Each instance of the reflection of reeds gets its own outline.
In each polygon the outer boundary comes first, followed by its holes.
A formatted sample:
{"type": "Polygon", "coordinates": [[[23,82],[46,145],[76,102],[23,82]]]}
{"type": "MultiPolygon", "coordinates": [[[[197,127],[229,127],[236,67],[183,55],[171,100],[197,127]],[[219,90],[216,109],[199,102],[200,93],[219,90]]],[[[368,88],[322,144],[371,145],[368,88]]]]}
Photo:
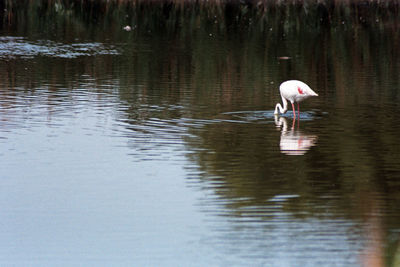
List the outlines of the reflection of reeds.
{"type": "MultiPolygon", "coordinates": [[[[372,73],[375,80],[382,83],[387,77],[398,81],[397,75],[400,46],[399,37],[399,1],[393,1],[301,1],[190,1],[186,0],[166,1],[129,0],[101,1],[79,0],[0,0],[0,27],[6,35],[8,30],[14,35],[56,40],[66,42],[78,40],[123,42],[133,45],[125,50],[125,58],[132,61],[120,72],[133,73],[142,80],[154,83],[156,79],[174,79],[178,82],[190,77],[193,88],[197,88],[204,92],[210,90],[208,95],[221,100],[215,105],[222,106],[241,101],[241,94],[253,93],[255,105],[265,103],[268,99],[272,99],[271,105],[275,104],[272,90],[265,95],[265,86],[275,88],[280,81],[294,77],[301,78],[318,87],[318,91],[329,90],[331,82],[335,82],[337,105],[344,106],[352,99],[343,91],[351,82],[349,73],[362,73],[366,68],[372,73]],[[240,88],[261,88],[250,92],[232,93],[233,86],[240,88]],[[136,53],[136,47],[147,46],[152,53],[136,53]],[[292,57],[286,62],[282,62],[276,67],[277,57],[292,57]],[[121,29],[128,24],[133,28],[128,34],[121,29]],[[219,83],[219,93],[213,89],[219,83]],[[149,43],[145,38],[153,38],[149,43]]],[[[111,69],[112,58],[98,59],[95,72],[103,71],[98,66],[111,69]]],[[[367,88],[372,81],[367,79],[354,81],[359,85],[355,88],[367,88]]],[[[361,100],[367,101],[369,96],[361,92],[352,92],[361,100]]],[[[122,79],[132,79],[131,75],[121,75],[122,79]]],[[[130,80],[121,82],[128,84],[136,84],[130,80]]]]}
{"type": "MultiPolygon", "coordinates": [[[[335,81],[338,105],[345,105],[349,99],[343,90],[350,81],[348,73],[363,72],[367,67],[379,83],[389,77],[397,77],[400,44],[399,39],[399,1],[393,1],[307,1],[196,1],[179,0],[173,1],[122,0],[116,1],[64,0],[0,0],[0,27],[5,35],[9,31],[13,35],[56,40],[66,42],[78,40],[123,42],[133,44],[125,52],[125,56],[137,64],[128,64],[121,72],[134,73],[143,80],[153,80],[157,77],[175,77],[178,81],[190,76],[200,89],[215,88],[214,84],[220,84],[221,98],[224,103],[235,100],[232,94],[232,85],[247,89],[249,81],[253,88],[262,88],[253,92],[256,101],[263,103],[272,96],[264,96],[265,85],[275,88],[280,81],[294,77],[305,79],[322,90],[330,88],[328,82],[335,81]],[[150,43],[152,53],[135,53],[136,48],[150,43]],[[279,57],[292,57],[288,62],[280,62],[280,67],[272,67],[279,57]],[[133,30],[129,34],[121,29],[128,24],[133,30]],[[155,42],[147,42],[145,38],[152,38],[155,42]],[[151,64],[158,65],[154,69],[151,64]]],[[[356,88],[365,88],[372,82],[366,79],[357,81],[363,85],[356,88]]],[[[111,66],[113,62],[98,62],[98,66],[111,66]]],[[[354,92],[362,100],[365,94],[354,92]]],[[[126,81],[129,85],[134,81],[126,81]]]]}
{"type": "MultiPolygon", "coordinates": [[[[395,105],[387,105],[400,100],[398,89],[400,84],[399,69],[400,64],[399,11],[399,1],[326,1],[319,3],[312,1],[248,1],[243,3],[219,1],[168,1],[122,0],[116,1],[68,0],[0,0],[0,28],[5,35],[22,36],[33,39],[55,39],[59,42],[107,42],[127,44],[121,57],[88,57],[72,60],[62,60],[40,57],[27,61],[20,60],[0,61],[0,88],[23,88],[31,94],[51,81],[65,88],[75,89],[80,87],[79,77],[83,74],[100,81],[106,77],[115,80],[121,99],[132,106],[132,110],[142,102],[167,103],[174,107],[189,103],[202,109],[201,115],[191,114],[186,116],[195,117],[235,110],[246,110],[250,105],[252,110],[272,109],[278,99],[277,89],[280,81],[291,78],[302,78],[321,94],[324,109],[332,106],[340,110],[353,107],[354,112],[347,112],[339,131],[346,130],[343,134],[329,135],[324,139],[335,140],[327,151],[338,151],[331,168],[327,168],[326,177],[336,172],[335,165],[359,166],[348,171],[348,181],[358,176],[360,186],[364,184],[363,177],[374,177],[382,162],[388,166],[398,166],[398,160],[398,132],[393,119],[398,111],[395,105]],[[353,152],[358,151],[375,154],[374,147],[382,147],[378,162],[362,162],[358,159],[371,157],[353,152]],[[356,109],[360,105],[369,105],[371,114],[357,114],[356,109]],[[348,136],[359,136],[358,131],[370,131],[370,135],[349,139],[348,136]],[[379,125],[390,130],[377,132],[374,125],[379,125]],[[378,121],[364,125],[362,117],[378,121]],[[134,29],[128,33],[121,29],[127,24],[134,29]],[[278,57],[291,58],[286,61],[279,61],[278,57]]],[[[259,140],[266,140],[266,154],[274,144],[264,137],[265,132],[253,132],[254,136],[241,141],[231,129],[232,123],[206,130],[203,139],[218,153],[206,154],[214,157],[227,151],[232,143],[240,142],[249,160],[260,147],[259,140]]],[[[222,164],[230,161],[216,161],[223,166],[215,169],[229,169],[222,164]]],[[[240,126],[242,131],[248,134],[248,126],[240,126]]],[[[271,164],[265,167],[267,173],[272,169],[271,164]]],[[[183,109],[182,113],[195,111],[183,109]]],[[[257,157],[262,158],[265,154],[261,153],[257,157]]],[[[27,92],[19,90],[20,95],[27,92]]]]}
{"type": "Polygon", "coordinates": [[[0,20],[2,24],[17,23],[19,19],[23,19],[23,15],[33,16],[46,13],[59,17],[66,16],[79,17],[87,21],[96,22],[103,19],[119,21],[121,25],[129,23],[139,26],[154,27],[167,27],[182,26],[197,22],[199,19],[210,24],[217,24],[226,28],[232,25],[238,25],[250,27],[265,28],[263,24],[270,23],[275,20],[285,24],[302,23],[310,24],[310,26],[329,25],[339,25],[345,23],[368,25],[373,25],[377,23],[394,22],[399,16],[400,2],[396,0],[378,1],[380,0],[364,1],[338,0],[325,1],[305,0],[280,0],[276,1],[268,0],[241,1],[237,0],[224,1],[220,0],[202,0],[198,1],[184,0],[171,0],[167,1],[153,0],[115,0],[107,1],[73,0],[7,0],[0,3],[0,20]]]}

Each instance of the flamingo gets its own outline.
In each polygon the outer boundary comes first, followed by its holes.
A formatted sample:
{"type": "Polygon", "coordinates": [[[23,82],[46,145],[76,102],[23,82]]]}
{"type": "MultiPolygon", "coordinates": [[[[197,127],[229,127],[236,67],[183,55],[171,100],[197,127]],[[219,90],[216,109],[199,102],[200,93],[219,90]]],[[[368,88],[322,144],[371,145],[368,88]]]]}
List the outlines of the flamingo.
{"type": "Polygon", "coordinates": [[[275,123],[277,127],[281,128],[280,147],[281,153],[288,155],[304,155],[311,147],[315,146],[318,138],[318,136],[314,135],[306,134],[302,133],[299,129],[295,129],[295,124],[296,120],[293,120],[293,123],[291,129],[289,129],[287,120],[285,117],[281,117],[275,116],[275,123]]]}
{"type": "Polygon", "coordinates": [[[280,86],[280,92],[283,104],[283,109],[280,103],[277,103],[275,109],[274,114],[278,116],[279,112],[283,114],[286,113],[288,101],[290,101],[292,105],[293,113],[293,118],[296,118],[296,114],[295,110],[294,103],[297,103],[298,113],[298,117],[300,117],[299,103],[308,98],[312,96],[318,96],[318,94],[313,91],[308,85],[303,82],[296,80],[291,80],[283,82],[280,86]]]}

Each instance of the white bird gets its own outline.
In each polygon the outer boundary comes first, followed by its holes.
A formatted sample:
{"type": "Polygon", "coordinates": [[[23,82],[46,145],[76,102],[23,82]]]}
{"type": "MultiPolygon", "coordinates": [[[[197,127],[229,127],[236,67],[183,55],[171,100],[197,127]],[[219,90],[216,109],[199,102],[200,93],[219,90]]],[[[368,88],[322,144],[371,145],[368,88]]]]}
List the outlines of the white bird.
{"type": "Polygon", "coordinates": [[[296,80],[290,80],[283,82],[280,86],[280,92],[283,104],[283,109],[280,103],[277,103],[275,109],[274,114],[276,115],[280,113],[286,113],[288,107],[288,101],[290,101],[292,105],[293,113],[293,117],[296,118],[296,114],[295,110],[294,103],[297,103],[298,113],[299,118],[300,116],[299,103],[308,98],[312,96],[318,96],[318,94],[313,91],[308,85],[303,82],[296,80]]]}
{"type": "Polygon", "coordinates": [[[276,126],[281,128],[281,132],[280,147],[281,153],[288,155],[304,155],[311,147],[315,146],[318,138],[319,137],[315,135],[305,134],[299,130],[295,128],[295,124],[296,120],[293,120],[293,123],[291,129],[288,129],[288,125],[286,117],[281,117],[275,116],[275,122],[276,126]]]}

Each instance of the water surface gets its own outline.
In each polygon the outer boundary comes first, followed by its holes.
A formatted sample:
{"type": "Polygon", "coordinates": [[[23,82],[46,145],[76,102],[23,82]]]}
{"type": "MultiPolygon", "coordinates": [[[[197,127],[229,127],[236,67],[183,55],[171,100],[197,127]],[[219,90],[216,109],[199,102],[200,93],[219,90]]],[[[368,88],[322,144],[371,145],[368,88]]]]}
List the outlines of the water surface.
{"type": "Polygon", "coordinates": [[[51,15],[27,29],[23,21],[11,26],[3,25],[0,37],[0,194],[1,226],[0,263],[9,266],[105,265],[129,266],[395,266],[399,263],[400,196],[399,113],[399,56],[398,29],[395,25],[377,22],[370,27],[342,24],[319,28],[266,21],[267,28],[225,27],[192,21],[198,27],[176,31],[162,31],[147,24],[128,32],[112,24],[70,20],[64,13],[57,15],[65,24],[52,24],[51,15]],[[301,119],[293,121],[291,112],[277,117],[273,115],[275,105],[280,99],[278,85],[286,79],[301,79],[320,95],[301,104],[301,119]]]}

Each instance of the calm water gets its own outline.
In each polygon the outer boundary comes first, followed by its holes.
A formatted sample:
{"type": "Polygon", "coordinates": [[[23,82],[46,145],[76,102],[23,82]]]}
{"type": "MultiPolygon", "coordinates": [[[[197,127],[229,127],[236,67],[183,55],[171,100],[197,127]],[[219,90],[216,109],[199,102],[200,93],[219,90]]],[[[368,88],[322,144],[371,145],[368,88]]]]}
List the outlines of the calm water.
{"type": "Polygon", "coordinates": [[[53,24],[51,17],[37,25],[21,22],[14,27],[3,25],[0,38],[0,265],[5,266],[245,266],[398,266],[400,262],[400,79],[399,26],[377,23],[369,27],[343,25],[315,30],[309,27],[269,27],[265,29],[224,29],[199,23],[197,28],[175,33],[142,29],[126,32],[119,25],[64,21],[53,24]],[[291,112],[279,117],[273,115],[274,106],[280,99],[278,87],[286,79],[301,79],[320,95],[303,103],[300,121],[293,121],[291,112]]]}

